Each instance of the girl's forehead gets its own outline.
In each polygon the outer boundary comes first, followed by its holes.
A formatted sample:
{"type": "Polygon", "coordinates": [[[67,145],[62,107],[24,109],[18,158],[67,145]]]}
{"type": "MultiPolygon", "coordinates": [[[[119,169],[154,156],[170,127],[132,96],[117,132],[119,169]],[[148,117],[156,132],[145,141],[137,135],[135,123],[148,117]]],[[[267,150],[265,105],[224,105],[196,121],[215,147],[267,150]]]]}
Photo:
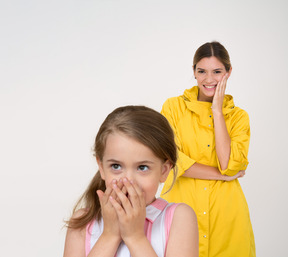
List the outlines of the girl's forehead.
{"type": "Polygon", "coordinates": [[[105,147],[103,159],[111,158],[126,159],[126,157],[136,160],[137,159],[159,159],[149,147],[131,137],[128,136],[123,133],[113,133],[109,135],[108,136],[106,142],[106,147],[105,147]]]}

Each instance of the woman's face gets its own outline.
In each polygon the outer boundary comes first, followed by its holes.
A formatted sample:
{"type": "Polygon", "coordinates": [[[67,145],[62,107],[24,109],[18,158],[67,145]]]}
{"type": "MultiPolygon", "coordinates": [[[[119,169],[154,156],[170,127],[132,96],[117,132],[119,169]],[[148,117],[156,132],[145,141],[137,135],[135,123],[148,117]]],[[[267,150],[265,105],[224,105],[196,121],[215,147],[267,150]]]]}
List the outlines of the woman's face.
{"type": "MultiPolygon", "coordinates": [[[[227,72],[223,63],[218,60],[215,56],[211,56],[213,57],[206,57],[200,60],[196,65],[196,67],[194,71],[194,75],[197,81],[197,82],[199,89],[198,100],[201,101],[212,102],[216,89],[218,82],[220,82],[223,77],[227,72]]],[[[231,67],[229,73],[228,77],[230,76],[232,69],[231,67]]]]}
{"type": "Polygon", "coordinates": [[[145,194],[145,200],[147,205],[154,201],[157,190],[160,182],[164,182],[171,168],[169,161],[164,162],[155,155],[150,148],[127,136],[121,133],[117,133],[110,134],[107,138],[106,145],[102,161],[97,160],[102,179],[105,180],[106,186],[110,184],[112,180],[117,180],[125,178],[129,180],[133,180],[133,182],[138,184],[145,194]]]}

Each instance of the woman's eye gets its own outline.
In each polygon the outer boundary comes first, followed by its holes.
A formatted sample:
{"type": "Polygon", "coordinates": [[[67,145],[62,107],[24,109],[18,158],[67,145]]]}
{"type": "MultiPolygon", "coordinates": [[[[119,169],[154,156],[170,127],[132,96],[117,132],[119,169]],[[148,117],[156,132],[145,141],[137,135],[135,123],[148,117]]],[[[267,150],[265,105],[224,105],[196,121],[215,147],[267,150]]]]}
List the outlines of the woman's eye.
{"type": "Polygon", "coordinates": [[[122,167],[118,164],[112,164],[111,166],[113,170],[120,170],[121,168],[122,167]]]}
{"type": "Polygon", "coordinates": [[[199,73],[201,74],[205,72],[202,70],[198,70],[198,74],[199,73]]]}
{"type": "Polygon", "coordinates": [[[150,168],[146,165],[140,165],[138,168],[138,170],[142,171],[146,171],[150,168]]]}
{"type": "Polygon", "coordinates": [[[216,71],[213,73],[217,74],[221,73],[221,71],[216,71]]]}

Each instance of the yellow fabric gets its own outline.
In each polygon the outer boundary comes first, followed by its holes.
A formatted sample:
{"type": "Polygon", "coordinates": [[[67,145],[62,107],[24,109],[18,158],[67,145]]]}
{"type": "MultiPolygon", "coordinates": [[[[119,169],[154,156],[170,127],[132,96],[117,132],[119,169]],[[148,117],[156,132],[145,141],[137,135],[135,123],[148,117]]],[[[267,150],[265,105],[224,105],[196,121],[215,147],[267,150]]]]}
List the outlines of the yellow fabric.
{"type": "MultiPolygon", "coordinates": [[[[248,163],[247,159],[250,135],[249,115],[243,110],[234,106],[233,98],[229,95],[225,95],[223,107],[223,112],[228,132],[231,138],[231,153],[227,170],[221,170],[216,154],[211,103],[197,101],[198,91],[198,87],[194,87],[185,91],[184,95],[168,99],[164,104],[161,113],[167,118],[175,133],[178,150],[178,172],[177,179],[172,189],[161,197],[170,202],[183,202],[191,206],[195,211],[198,219],[199,235],[199,257],[251,257],[256,256],[255,249],[254,237],[249,215],[247,203],[238,180],[237,179],[230,182],[211,180],[202,180],[184,177],[181,175],[195,162],[219,168],[222,174],[233,176],[238,172],[247,168],[248,163]]],[[[173,179],[173,175],[171,171],[163,187],[162,193],[166,192],[169,188],[173,179]]]]}

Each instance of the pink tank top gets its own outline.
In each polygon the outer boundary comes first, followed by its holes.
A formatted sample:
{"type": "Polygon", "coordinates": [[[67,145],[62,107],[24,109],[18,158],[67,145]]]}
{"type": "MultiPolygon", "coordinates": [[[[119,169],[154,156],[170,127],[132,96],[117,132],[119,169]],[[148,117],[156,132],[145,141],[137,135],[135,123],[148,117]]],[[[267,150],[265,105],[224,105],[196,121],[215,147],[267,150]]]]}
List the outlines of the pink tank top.
{"type": "MultiPolygon", "coordinates": [[[[155,201],[146,207],[145,233],[154,250],[159,257],[164,257],[165,255],[171,225],[175,209],[178,204],[173,203],[169,203],[161,198],[157,198],[155,201]]],[[[101,219],[98,223],[95,219],[87,225],[86,230],[85,248],[87,256],[98,239],[103,231],[103,219],[101,219]]],[[[115,256],[116,257],[131,257],[128,247],[122,242],[119,247],[115,256]]]]}

